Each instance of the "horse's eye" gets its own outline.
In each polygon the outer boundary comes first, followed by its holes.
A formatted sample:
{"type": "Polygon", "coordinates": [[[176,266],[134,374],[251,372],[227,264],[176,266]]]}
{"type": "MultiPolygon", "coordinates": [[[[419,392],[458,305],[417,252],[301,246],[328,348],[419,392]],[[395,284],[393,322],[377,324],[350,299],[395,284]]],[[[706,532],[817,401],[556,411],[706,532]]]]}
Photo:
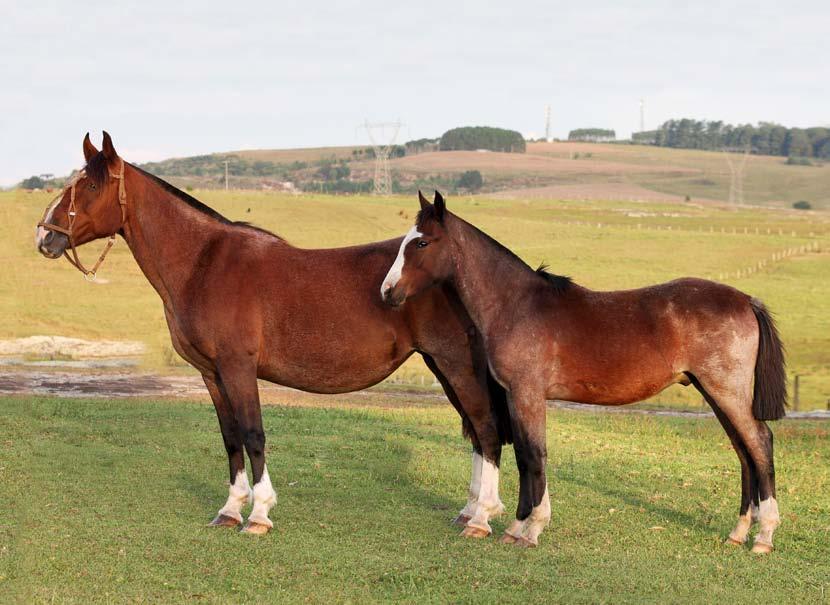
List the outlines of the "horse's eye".
{"type": "Polygon", "coordinates": [[[96,189],[96,185],[93,183],[89,183],[88,187],[89,187],[90,190],[94,190],[96,189]]]}
{"type": "Polygon", "coordinates": [[[419,240],[417,244],[416,243],[416,247],[420,249],[424,248],[430,243],[424,240],[419,240]]]}

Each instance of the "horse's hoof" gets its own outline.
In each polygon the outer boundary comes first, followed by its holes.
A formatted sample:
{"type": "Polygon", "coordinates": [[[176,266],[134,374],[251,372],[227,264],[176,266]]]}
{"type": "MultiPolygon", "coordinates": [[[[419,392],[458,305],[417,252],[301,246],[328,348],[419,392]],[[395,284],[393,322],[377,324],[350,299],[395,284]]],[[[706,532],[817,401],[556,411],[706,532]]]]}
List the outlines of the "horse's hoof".
{"type": "Polygon", "coordinates": [[[521,548],[536,548],[537,544],[531,541],[524,537],[520,537],[515,541],[514,545],[521,548]]]}
{"type": "Polygon", "coordinates": [[[730,536],[725,540],[725,544],[732,546],[743,546],[745,542],[736,540],[730,536]]]}
{"type": "Polygon", "coordinates": [[[761,542],[755,542],[751,550],[751,552],[758,554],[769,554],[773,552],[773,545],[761,542]]]}
{"type": "Polygon", "coordinates": [[[507,533],[504,533],[501,539],[501,543],[504,544],[512,544],[516,543],[518,539],[517,537],[507,533]]]}
{"type": "Polygon", "coordinates": [[[485,538],[489,536],[491,532],[481,528],[471,526],[467,526],[461,533],[462,536],[468,538],[485,538]]]}
{"type": "Polygon", "coordinates": [[[208,525],[208,527],[229,527],[234,528],[242,523],[240,521],[232,517],[222,514],[218,514],[208,525]]]}
{"type": "Polygon", "coordinates": [[[460,514],[453,520],[453,524],[458,526],[465,527],[471,518],[470,516],[464,514],[460,514]]]}
{"type": "Polygon", "coordinates": [[[244,528],[242,529],[240,533],[244,533],[256,535],[263,535],[268,533],[271,528],[267,525],[260,523],[248,521],[244,528]]]}

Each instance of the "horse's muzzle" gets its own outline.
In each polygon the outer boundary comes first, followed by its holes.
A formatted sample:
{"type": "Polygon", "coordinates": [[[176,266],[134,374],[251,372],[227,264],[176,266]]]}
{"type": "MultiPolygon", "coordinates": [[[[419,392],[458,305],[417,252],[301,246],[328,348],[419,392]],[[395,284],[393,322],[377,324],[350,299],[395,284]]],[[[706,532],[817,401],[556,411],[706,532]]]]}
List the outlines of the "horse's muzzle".
{"type": "Polygon", "coordinates": [[[69,243],[68,237],[64,234],[49,230],[43,237],[38,239],[37,244],[38,251],[44,256],[51,259],[56,259],[63,255],[69,243]]]}
{"type": "Polygon", "coordinates": [[[384,290],[382,298],[384,303],[390,306],[395,307],[399,306],[405,301],[405,297],[400,288],[390,286],[384,290]]]}

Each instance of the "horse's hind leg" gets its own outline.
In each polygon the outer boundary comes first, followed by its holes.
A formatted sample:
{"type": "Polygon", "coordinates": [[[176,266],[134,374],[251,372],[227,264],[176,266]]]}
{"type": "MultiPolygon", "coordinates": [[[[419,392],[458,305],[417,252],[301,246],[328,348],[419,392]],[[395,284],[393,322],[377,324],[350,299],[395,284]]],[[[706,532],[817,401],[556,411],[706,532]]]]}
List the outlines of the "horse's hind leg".
{"type": "Polygon", "coordinates": [[[256,374],[256,366],[253,357],[238,355],[220,360],[219,367],[220,385],[227,399],[231,404],[251,465],[253,484],[253,509],[243,530],[247,533],[260,534],[266,533],[274,526],[268,515],[270,510],[276,503],[276,493],[272,486],[265,463],[265,436],[263,428],[256,374]]]}
{"type": "Polygon", "coordinates": [[[226,502],[210,524],[211,526],[236,527],[242,523],[241,509],[251,500],[251,491],[245,469],[242,439],[233,410],[221,390],[214,376],[204,373],[203,378],[216,410],[223,440],[229,460],[230,480],[229,494],[226,502]]]}
{"type": "Polygon", "coordinates": [[[438,356],[423,355],[425,362],[441,383],[448,398],[462,417],[465,435],[473,442],[472,474],[467,503],[456,518],[456,523],[465,527],[462,533],[465,537],[485,537],[493,533],[488,520],[504,511],[504,507],[499,497],[499,466],[502,446],[490,405],[490,396],[485,375],[479,376],[472,367],[456,368],[451,360],[438,356]]]}
{"type": "Polygon", "coordinates": [[[738,524],[734,533],[737,542],[746,537],[749,528],[743,529],[757,517],[760,527],[753,546],[753,552],[764,553],[771,552],[773,547],[773,533],[780,523],[779,513],[776,499],[772,433],[766,423],[755,419],[752,412],[752,393],[749,385],[738,394],[732,389],[710,384],[701,379],[704,388],[716,403],[719,411],[731,425],[748,456],[749,476],[749,486],[743,490],[749,493],[749,514],[747,518],[742,496],[742,511],[745,516],[738,524]],[[757,502],[757,514],[753,514],[753,506],[757,502]]]}
{"type": "Polygon", "coordinates": [[[757,520],[758,512],[758,486],[756,473],[753,462],[741,438],[729,418],[723,413],[715,400],[705,391],[696,378],[692,377],[692,381],[712,408],[715,415],[718,419],[730,440],[740,462],[741,468],[741,500],[738,521],[735,527],[727,539],[727,543],[735,545],[743,545],[746,541],[751,525],[757,520]]]}

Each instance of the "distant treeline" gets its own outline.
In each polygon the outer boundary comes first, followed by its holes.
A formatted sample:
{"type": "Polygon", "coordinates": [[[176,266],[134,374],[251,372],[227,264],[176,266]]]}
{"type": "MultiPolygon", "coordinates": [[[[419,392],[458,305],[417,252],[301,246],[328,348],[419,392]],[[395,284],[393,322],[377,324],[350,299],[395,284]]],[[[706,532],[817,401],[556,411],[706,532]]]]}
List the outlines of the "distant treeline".
{"type": "Polygon", "coordinates": [[[636,133],[632,134],[632,142],[677,148],[710,150],[735,149],[747,149],[756,154],[798,157],[830,158],[830,129],[822,127],[805,128],[788,128],[774,123],[762,122],[757,125],[733,125],[718,121],[708,121],[688,119],[668,120],[656,130],[636,133]]]}
{"type": "Polygon", "coordinates": [[[526,149],[525,140],[519,132],[510,130],[490,127],[463,127],[450,130],[444,133],[440,139],[439,144],[440,151],[468,150],[486,149],[491,151],[524,153],[526,149]]]}
{"type": "Polygon", "coordinates": [[[568,136],[568,140],[573,141],[604,142],[617,140],[615,131],[611,129],[591,128],[583,128],[570,131],[568,136]]]}

